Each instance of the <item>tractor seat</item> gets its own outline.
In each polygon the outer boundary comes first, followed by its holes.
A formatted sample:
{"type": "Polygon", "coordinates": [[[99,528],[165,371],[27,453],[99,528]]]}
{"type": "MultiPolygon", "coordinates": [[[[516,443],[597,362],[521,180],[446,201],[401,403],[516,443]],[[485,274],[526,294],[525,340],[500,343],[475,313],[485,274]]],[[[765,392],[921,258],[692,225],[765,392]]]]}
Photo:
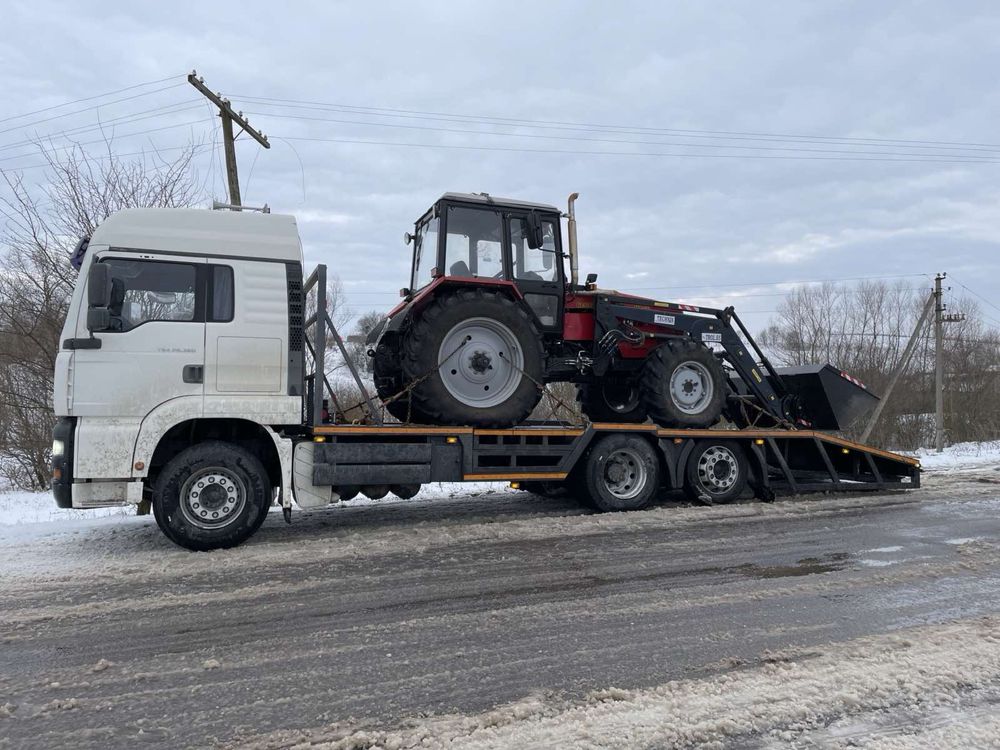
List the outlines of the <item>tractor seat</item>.
{"type": "Polygon", "coordinates": [[[472,277],[473,275],[469,267],[466,262],[460,260],[451,265],[449,272],[449,276],[466,277],[472,277]]]}

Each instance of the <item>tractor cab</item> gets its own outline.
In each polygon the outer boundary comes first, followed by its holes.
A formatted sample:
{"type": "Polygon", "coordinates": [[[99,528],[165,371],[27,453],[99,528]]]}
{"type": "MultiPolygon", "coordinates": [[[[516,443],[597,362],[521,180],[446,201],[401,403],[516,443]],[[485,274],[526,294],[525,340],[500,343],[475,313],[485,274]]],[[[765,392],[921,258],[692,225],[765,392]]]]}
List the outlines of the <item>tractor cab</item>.
{"type": "Polygon", "coordinates": [[[414,296],[438,278],[482,285],[513,286],[532,310],[543,333],[561,331],[564,288],[563,251],[560,233],[560,210],[551,205],[494,198],[486,194],[445,193],[416,223],[416,233],[406,235],[406,241],[414,244],[412,271],[409,290],[414,296]]]}

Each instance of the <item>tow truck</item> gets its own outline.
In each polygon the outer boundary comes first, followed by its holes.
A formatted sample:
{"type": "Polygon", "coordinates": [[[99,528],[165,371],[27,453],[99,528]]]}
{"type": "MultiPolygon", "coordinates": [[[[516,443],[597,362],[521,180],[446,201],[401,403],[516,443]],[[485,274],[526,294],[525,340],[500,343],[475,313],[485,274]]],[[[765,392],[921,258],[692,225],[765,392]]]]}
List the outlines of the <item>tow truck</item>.
{"type": "MultiPolygon", "coordinates": [[[[293,507],[317,509],[357,496],[411,498],[429,482],[502,482],[540,493],[564,488],[598,511],[638,510],[649,506],[663,490],[683,490],[693,500],[705,503],[731,502],[749,493],[762,502],[784,493],[889,490],[919,487],[918,461],[788,421],[766,427],[668,428],[648,423],[582,420],[575,424],[530,421],[504,428],[391,422],[384,404],[352,366],[351,373],[363,397],[363,418],[348,420],[325,373],[334,349],[351,361],[327,310],[325,265],[319,265],[307,275],[295,217],[264,212],[196,209],[127,209],[112,215],[78,245],[72,261],[80,273],[68,309],[55,366],[52,484],[56,504],[67,509],[130,505],[152,515],[167,538],[190,550],[209,550],[236,546],[254,535],[275,503],[289,521],[293,507]]],[[[804,385],[834,419],[857,399],[875,398],[861,384],[827,366],[807,370],[804,385]]]]}

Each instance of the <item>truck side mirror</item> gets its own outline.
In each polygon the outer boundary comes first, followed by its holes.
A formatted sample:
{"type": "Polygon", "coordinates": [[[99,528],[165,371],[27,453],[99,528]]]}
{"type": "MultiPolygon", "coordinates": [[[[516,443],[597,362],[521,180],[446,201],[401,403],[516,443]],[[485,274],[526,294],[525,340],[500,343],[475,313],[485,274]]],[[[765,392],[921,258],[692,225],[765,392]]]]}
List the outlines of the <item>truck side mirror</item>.
{"type": "Polygon", "coordinates": [[[103,263],[93,263],[89,269],[88,280],[88,304],[90,308],[99,307],[105,308],[110,307],[112,286],[112,275],[110,265],[103,263]]]}
{"type": "Polygon", "coordinates": [[[537,211],[531,210],[527,217],[527,235],[528,247],[531,249],[539,249],[543,247],[544,243],[544,232],[543,225],[537,211]]]}
{"type": "Polygon", "coordinates": [[[111,329],[111,305],[114,286],[110,265],[102,263],[93,263],[90,268],[88,276],[88,305],[86,325],[88,330],[92,333],[98,331],[106,331],[111,329]]]}

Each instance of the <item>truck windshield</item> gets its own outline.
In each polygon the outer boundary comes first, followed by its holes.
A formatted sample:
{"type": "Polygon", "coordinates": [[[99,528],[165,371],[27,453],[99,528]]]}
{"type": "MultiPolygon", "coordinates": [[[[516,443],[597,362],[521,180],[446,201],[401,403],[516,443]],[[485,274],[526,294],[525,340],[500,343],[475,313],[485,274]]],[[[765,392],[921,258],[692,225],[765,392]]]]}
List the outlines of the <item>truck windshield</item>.
{"type": "Polygon", "coordinates": [[[439,219],[436,217],[418,226],[414,245],[414,253],[413,274],[411,282],[411,289],[416,290],[421,288],[432,280],[432,271],[435,267],[437,262],[438,235],[439,229],[439,219]]]}

